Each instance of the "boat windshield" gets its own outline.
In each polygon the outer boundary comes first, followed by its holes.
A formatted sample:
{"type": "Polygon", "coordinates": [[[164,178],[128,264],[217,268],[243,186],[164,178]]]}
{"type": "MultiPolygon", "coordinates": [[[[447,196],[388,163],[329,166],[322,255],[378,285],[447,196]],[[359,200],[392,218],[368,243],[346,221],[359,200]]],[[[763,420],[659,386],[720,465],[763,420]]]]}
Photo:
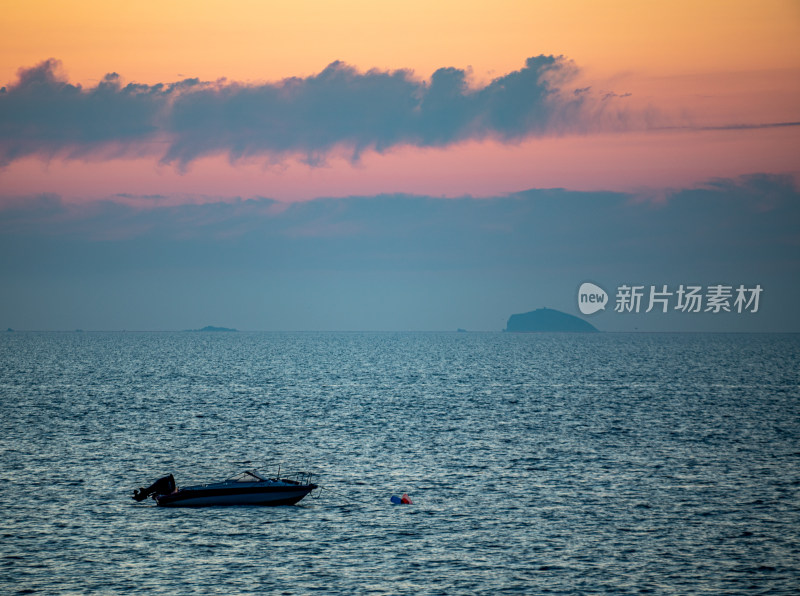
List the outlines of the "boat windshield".
{"type": "Polygon", "coordinates": [[[226,480],[226,482],[239,482],[243,483],[254,482],[262,482],[268,480],[255,471],[244,471],[226,480]]]}

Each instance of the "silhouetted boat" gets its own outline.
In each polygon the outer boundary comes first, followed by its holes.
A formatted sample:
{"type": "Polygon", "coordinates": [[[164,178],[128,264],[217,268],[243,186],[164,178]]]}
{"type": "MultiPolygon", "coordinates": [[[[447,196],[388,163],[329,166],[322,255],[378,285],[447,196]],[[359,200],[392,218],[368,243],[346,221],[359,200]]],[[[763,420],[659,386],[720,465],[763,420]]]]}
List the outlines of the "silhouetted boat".
{"type": "Polygon", "coordinates": [[[189,507],[239,505],[294,505],[319,486],[310,482],[311,474],[303,472],[295,473],[283,478],[279,477],[269,478],[263,476],[255,470],[249,470],[236,475],[224,481],[177,488],[172,474],[159,479],[148,487],[134,491],[133,499],[141,501],[151,496],[159,506],[172,507],[189,507]]]}

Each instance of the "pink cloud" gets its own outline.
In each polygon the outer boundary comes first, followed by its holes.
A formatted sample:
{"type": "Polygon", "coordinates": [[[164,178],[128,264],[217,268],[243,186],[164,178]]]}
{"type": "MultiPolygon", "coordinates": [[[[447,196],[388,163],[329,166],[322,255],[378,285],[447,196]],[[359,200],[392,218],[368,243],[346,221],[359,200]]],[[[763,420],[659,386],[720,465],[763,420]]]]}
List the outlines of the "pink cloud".
{"type": "Polygon", "coordinates": [[[384,154],[365,154],[356,165],[343,156],[331,158],[322,168],[296,162],[266,168],[259,162],[232,163],[222,156],[202,158],[183,173],[167,166],[155,167],[148,158],[112,160],[100,163],[80,161],[67,162],[56,160],[46,164],[31,158],[12,163],[0,175],[4,196],[20,196],[46,192],[55,193],[74,203],[108,198],[141,206],[212,202],[230,198],[267,197],[286,202],[300,201],[322,196],[367,195],[394,192],[450,197],[465,196],[495,196],[524,189],[560,187],[575,190],[616,190],[621,191],[690,186],[716,177],[733,177],[753,172],[776,173],[797,173],[797,129],[775,128],[769,129],[700,131],[668,130],[659,132],[560,137],[533,140],[511,146],[490,141],[465,143],[446,149],[401,148],[384,154]]]}

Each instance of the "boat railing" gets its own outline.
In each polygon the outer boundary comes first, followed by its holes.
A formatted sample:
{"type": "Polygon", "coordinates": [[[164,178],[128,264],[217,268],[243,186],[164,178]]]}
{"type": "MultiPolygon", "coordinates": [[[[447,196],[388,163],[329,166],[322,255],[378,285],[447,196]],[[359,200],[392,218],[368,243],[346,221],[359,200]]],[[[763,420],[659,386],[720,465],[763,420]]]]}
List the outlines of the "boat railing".
{"type": "MultiPolygon", "coordinates": [[[[313,473],[303,470],[282,472],[282,465],[277,465],[277,473],[271,474],[262,472],[257,468],[243,471],[228,477],[227,481],[245,481],[246,477],[257,479],[267,480],[275,482],[285,482],[290,484],[303,485],[308,485],[312,483],[313,473]]],[[[261,471],[266,467],[260,467],[261,471]]]]}
{"type": "Polygon", "coordinates": [[[312,473],[305,471],[301,471],[281,472],[282,464],[278,464],[277,474],[275,476],[270,478],[271,480],[288,482],[292,484],[303,485],[307,485],[311,484],[312,473]]]}
{"type": "Polygon", "coordinates": [[[279,473],[275,479],[282,481],[300,485],[310,485],[313,474],[306,471],[294,471],[292,472],[279,473]]]}

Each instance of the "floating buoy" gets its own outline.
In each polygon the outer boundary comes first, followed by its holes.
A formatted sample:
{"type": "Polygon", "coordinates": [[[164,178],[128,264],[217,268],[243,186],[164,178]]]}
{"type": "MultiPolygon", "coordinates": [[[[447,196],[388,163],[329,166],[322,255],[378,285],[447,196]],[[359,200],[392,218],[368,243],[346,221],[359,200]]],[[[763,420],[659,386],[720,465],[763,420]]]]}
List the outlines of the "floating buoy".
{"type": "Polygon", "coordinates": [[[402,504],[413,504],[411,500],[407,494],[405,492],[402,496],[401,501],[402,504]]]}
{"type": "Polygon", "coordinates": [[[393,495],[390,500],[394,504],[400,504],[402,503],[402,499],[399,497],[395,495],[393,495]]]}

